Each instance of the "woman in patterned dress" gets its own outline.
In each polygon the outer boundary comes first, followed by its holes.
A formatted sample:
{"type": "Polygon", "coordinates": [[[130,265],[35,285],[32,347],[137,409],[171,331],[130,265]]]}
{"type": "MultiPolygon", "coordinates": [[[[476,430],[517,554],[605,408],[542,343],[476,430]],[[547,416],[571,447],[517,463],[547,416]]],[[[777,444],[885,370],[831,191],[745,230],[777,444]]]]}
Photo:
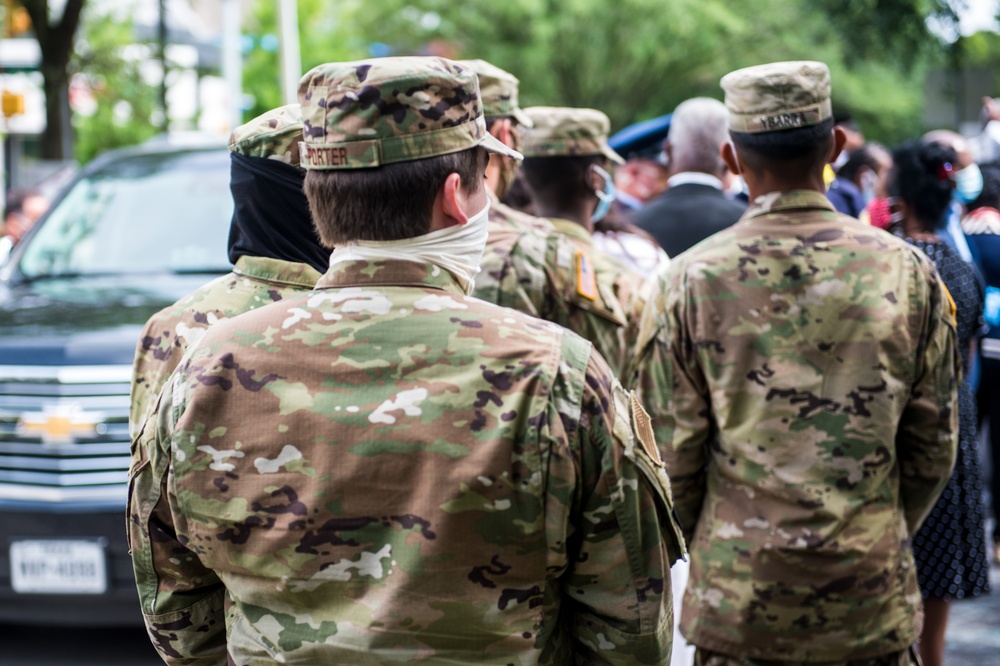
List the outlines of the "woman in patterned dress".
{"type": "Polygon", "coordinates": [[[985,533],[985,510],[982,493],[983,483],[977,452],[976,404],[967,378],[973,349],[982,326],[983,292],[977,269],[962,259],[949,241],[945,230],[952,200],[956,157],[953,149],[934,143],[910,141],[893,151],[894,164],[889,183],[894,222],[889,229],[923,251],[935,264],[956,305],[958,342],[963,362],[963,380],[959,389],[959,450],[953,474],[927,519],[913,537],[913,547],[925,610],[925,622],[918,646],[924,666],[939,666],[943,663],[945,634],[951,601],[985,594],[989,589],[985,533]]]}

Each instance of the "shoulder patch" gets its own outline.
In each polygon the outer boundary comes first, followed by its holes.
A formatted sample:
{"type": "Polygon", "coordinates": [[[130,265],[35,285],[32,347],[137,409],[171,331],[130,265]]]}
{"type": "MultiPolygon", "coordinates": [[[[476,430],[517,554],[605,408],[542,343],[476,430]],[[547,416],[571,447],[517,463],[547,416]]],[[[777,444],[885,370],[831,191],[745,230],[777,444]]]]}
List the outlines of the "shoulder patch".
{"type": "Polygon", "coordinates": [[[595,269],[592,261],[588,254],[581,250],[577,250],[576,259],[576,289],[578,294],[592,301],[596,300],[598,296],[598,292],[595,269]]]}
{"type": "Polygon", "coordinates": [[[943,290],[947,298],[949,306],[951,324],[957,327],[957,308],[952,296],[942,280],[941,285],[943,290]]]}
{"type": "Polygon", "coordinates": [[[635,392],[631,392],[631,408],[633,423],[637,437],[643,449],[654,463],[661,468],[666,467],[662,459],[656,445],[650,417],[641,404],[635,392]]]}

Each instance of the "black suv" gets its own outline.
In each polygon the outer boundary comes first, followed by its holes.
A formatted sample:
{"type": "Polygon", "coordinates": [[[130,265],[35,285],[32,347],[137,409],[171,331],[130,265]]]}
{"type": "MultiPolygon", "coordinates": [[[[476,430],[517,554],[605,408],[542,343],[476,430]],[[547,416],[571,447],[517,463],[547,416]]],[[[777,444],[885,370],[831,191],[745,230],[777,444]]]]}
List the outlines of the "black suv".
{"type": "Polygon", "coordinates": [[[105,154],[80,171],[0,269],[0,621],[73,624],[130,624],[142,622],[125,537],[125,506],[129,457],[128,413],[131,366],[140,329],[150,315],[230,268],[225,251],[232,207],[228,184],[230,158],[222,142],[196,146],[165,141],[105,154]]]}

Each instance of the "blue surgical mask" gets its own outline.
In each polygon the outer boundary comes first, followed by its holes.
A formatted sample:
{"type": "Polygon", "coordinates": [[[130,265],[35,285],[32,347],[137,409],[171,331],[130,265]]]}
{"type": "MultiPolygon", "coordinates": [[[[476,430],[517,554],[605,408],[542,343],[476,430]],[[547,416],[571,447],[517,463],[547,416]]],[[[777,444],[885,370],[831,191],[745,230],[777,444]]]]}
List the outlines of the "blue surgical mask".
{"type": "Polygon", "coordinates": [[[612,204],[616,197],[616,190],[611,175],[601,167],[594,165],[593,167],[598,174],[605,180],[604,190],[595,192],[599,200],[597,205],[591,217],[591,221],[596,223],[603,219],[610,210],[612,204]]]}
{"type": "Polygon", "coordinates": [[[868,170],[861,174],[860,181],[860,189],[865,206],[875,197],[878,184],[878,177],[872,170],[868,170]]]}
{"type": "Polygon", "coordinates": [[[973,163],[955,173],[955,183],[954,198],[961,203],[966,204],[970,203],[979,197],[982,191],[983,185],[983,179],[982,174],[977,164],[973,163]]]}

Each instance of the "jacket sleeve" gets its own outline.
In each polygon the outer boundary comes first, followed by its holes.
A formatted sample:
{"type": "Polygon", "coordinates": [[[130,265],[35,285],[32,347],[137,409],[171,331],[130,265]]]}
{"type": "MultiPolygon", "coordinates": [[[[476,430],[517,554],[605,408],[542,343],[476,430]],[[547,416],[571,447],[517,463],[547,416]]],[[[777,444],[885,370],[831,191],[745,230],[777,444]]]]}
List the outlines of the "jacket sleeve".
{"type": "MultiPolygon", "coordinates": [[[[570,609],[566,626],[576,663],[601,664],[669,664],[673,626],[672,599],[669,570],[672,563],[686,554],[672,512],[669,483],[661,465],[647,417],[634,396],[622,388],[603,359],[594,352],[587,365],[581,410],[573,450],[577,477],[569,514],[572,531],[567,549],[568,566],[561,580],[564,608],[570,609]]],[[[571,415],[562,416],[572,433],[571,415]]]]}
{"type": "Polygon", "coordinates": [[[929,288],[924,315],[925,325],[921,353],[917,360],[915,380],[897,432],[896,451],[900,466],[900,497],[909,534],[914,534],[930,511],[950,477],[957,454],[959,432],[957,392],[961,376],[960,351],[957,346],[954,303],[933,267],[927,266],[930,276],[923,279],[929,288]]]}
{"type": "Polygon", "coordinates": [[[130,437],[134,440],[150,406],[150,401],[155,399],[161,383],[165,378],[163,374],[167,361],[174,352],[168,341],[154,335],[159,313],[147,322],[139,337],[134,358],[130,394],[129,431],[130,437]]]}
{"type": "Polygon", "coordinates": [[[202,565],[196,554],[186,547],[184,537],[178,533],[169,498],[169,482],[171,462],[171,440],[175,414],[183,408],[183,401],[175,405],[173,387],[183,390],[183,372],[178,372],[173,382],[168,382],[157,405],[145,420],[133,442],[128,498],[128,537],[143,618],[151,641],[165,663],[173,665],[221,666],[227,663],[224,611],[224,588],[214,573],[202,565]]]}
{"type": "Polygon", "coordinates": [[[682,286],[679,277],[669,269],[657,279],[640,322],[635,357],[628,375],[636,388],[641,402],[650,412],[655,437],[666,465],[666,470],[672,485],[676,514],[688,544],[692,540],[706,492],[706,469],[708,462],[708,443],[711,436],[711,406],[704,378],[696,362],[694,345],[685,328],[683,304],[678,297],[682,286]]]}

